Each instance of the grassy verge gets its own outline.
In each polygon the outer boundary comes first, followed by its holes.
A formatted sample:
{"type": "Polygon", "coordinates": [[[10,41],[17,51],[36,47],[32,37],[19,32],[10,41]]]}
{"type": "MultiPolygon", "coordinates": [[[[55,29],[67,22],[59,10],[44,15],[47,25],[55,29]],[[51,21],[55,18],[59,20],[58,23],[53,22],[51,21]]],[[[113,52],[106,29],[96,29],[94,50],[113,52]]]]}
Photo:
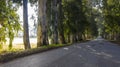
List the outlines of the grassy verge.
{"type": "MultiPolygon", "coordinates": [[[[59,45],[52,44],[54,45],[43,46],[38,48],[34,48],[26,50],[20,49],[16,49],[8,50],[0,51],[0,63],[4,63],[14,59],[26,56],[38,53],[50,50],[58,48],[72,45],[73,44],[66,44],[62,45],[64,44],[57,44],[59,45]]],[[[87,41],[82,41],[78,43],[86,42],[87,41]]]]}
{"type": "Polygon", "coordinates": [[[109,41],[116,44],[120,46],[120,41],[116,41],[112,40],[113,41],[109,41]]]}
{"type": "Polygon", "coordinates": [[[2,63],[7,62],[16,58],[18,58],[30,55],[37,53],[43,52],[49,50],[58,48],[68,46],[72,44],[68,44],[66,45],[53,45],[43,46],[39,48],[34,48],[26,50],[18,50],[14,49],[7,51],[2,51],[0,54],[0,63],[2,63]]]}

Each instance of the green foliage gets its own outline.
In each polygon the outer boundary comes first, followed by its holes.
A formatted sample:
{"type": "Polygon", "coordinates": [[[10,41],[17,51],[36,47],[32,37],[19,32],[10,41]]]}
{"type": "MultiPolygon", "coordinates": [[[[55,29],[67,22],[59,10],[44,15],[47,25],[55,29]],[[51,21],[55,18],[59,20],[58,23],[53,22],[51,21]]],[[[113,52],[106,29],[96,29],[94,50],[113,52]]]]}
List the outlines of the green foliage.
{"type": "Polygon", "coordinates": [[[105,29],[106,29],[105,32],[112,35],[114,37],[115,37],[113,33],[116,33],[116,35],[119,39],[120,31],[120,19],[119,21],[120,15],[120,1],[116,0],[105,0],[107,1],[103,1],[103,14],[105,21],[104,19],[105,29]]]}
{"type": "Polygon", "coordinates": [[[64,0],[63,3],[64,17],[65,34],[67,35],[70,34],[74,34],[76,35],[81,34],[81,35],[78,36],[86,35],[91,35],[93,38],[93,36],[97,36],[98,34],[97,28],[98,30],[95,19],[96,15],[95,17],[97,10],[96,12],[92,11],[95,10],[91,7],[93,7],[92,5],[88,5],[88,1],[86,0],[70,0],[68,1],[64,0]]]}
{"type": "Polygon", "coordinates": [[[21,29],[19,21],[19,17],[16,12],[17,8],[18,7],[13,6],[12,1],[8,0],[9,1],[4,2],[6,1],[0,1],[1,4],[2,2],[2,5],[0,5],[1,12],[0,13],[0,18],[4,18],[2,19],[0,19],[0,27],[1,25],[0,30],[0,36],[1,34],[0,38],[0,42],[1,46],[5,41],[6,43],[6,39],[4,38],[8,37],[9,38],[11,43],[10,42],[10,47],[12,47],[12,42],[14,37],[17,33],[19,29],[20,30],[21,29]]]}
{"type": "Polygon", "coordinates": [[[5,40],[5,36],[6,32],[5,33],[6,27],[5,29],[7,22],[6,21],[7,19],[5,15],[6,15],[6,10],[7,12],[5,0],[0,0],[0,4],[1,2],[0,7],[0,48],[2,48],[3,42],[7,41],[5,40]]]}

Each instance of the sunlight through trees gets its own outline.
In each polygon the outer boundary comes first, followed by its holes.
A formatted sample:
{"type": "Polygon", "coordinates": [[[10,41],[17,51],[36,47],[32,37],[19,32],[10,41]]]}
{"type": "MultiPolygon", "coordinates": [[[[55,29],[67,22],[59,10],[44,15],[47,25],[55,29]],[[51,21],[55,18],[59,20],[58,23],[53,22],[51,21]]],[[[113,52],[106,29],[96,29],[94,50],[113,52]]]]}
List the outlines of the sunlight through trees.
{"type": "Polygon", "coordinates": [[[37,47],[44,46],[44,45],[57,44],[73,43],[78,42],[84,40],[88,40],[96,38],[97,36],[101,36],[106,39],[113,40],[120,40],[120,1],[116,0],[1,0],[0,3],[1,3],[0,6],[0,47],[1,49],[3,45],[6,41],[6,38],[9,38],[9,47],[11,50],[12,46],[12,42],[15,36],[17,36],[18,31],[22,29],[23,29],[24,35],[23,40],[24,38],[24,45],[25,49],[30,49],[29,34],[29,29],[28,14],[27,16],[28,12],[27,4],[29,3],[32,5],[30,6],[36,5],[37,10],[35,10],[37,15],[37,18],[36,17],[32,17],[33,19],[38,19],[36,24],[33,24],[36,26],[34,30],[37,29],[37,47]],[[23,18],[24,22],[23,27],[21,27],[18,14],[16,13],[18,9],[21,6],[23,6],[23,18]]]}

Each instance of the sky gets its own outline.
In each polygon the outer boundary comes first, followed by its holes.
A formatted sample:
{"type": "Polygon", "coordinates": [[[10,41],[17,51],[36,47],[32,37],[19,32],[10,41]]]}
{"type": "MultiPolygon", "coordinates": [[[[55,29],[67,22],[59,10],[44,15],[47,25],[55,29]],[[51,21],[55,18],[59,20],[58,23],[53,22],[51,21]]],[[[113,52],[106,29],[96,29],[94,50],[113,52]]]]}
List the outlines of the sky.
{"type": "MultiPolygon", "coordinates": [[[[28,19],[29,27],[29,31],[30,35],[34,34],[34,31],[32,31],[34,28],[33,24],[34,26],[34,20],[32,19],[30,19],[33,14],[37,20],[37,17],[35,11],[34,12],[35,6],[31,7],[29,3],[28,4],[28,19]]],[[[23,6],[21,6],[17,12],[20,18],[20,22],[23,22],[23,6]]],[[[21,34],[22,34],[22,32],[18,33],[21,34]]],[[[20,24],[23,25],[23,23],[20,24]]]]}

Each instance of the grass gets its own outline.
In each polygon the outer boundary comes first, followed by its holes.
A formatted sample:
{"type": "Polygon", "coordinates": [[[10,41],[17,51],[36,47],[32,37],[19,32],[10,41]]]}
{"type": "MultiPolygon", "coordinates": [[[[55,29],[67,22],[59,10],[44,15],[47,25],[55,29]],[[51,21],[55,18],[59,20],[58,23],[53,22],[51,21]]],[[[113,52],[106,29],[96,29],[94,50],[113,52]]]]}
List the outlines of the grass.
{"type": "MultiPolygon", "coordinates": [[[[14,45],[13,45],[12,49],[9,50],[8,47],[10,46],[6,45],[5,46],[4,44],[2,49],[0,49],[0,55],[3,54],[10,52],[17,52],[25,50],[24,49],[24,45],[22,44],[16,44],[14,45]]],[[[34,48],[37,48],[37,45],[32,43],[31,46],[32,50],[34,48]]]]}
{"type": "Polygon", "coordinates": [[[2,63],[7,62],[16,58],[27,56],[33,54],[43,52],[49,50],[58,48],[66,46],[69,46],[71,44],[64,44],[66,45],[60,44],[55,45],[57,44],[55,44],[51,44],[53,45],[44,46],[37,48],[33,48],[35,47],[34,45],[32,49],[24,50],[18,47],[18,45],[16,48],[10,50],[2,50],[0,53],[0,63],[2,63]],[[20,49],[15,49],[18,48],[20,49]]]}
{"type": "MultiPolygon", "coordinates": [[[[21,43],[17,44],[14,44],[12,48],[15,49],[24,49],[24,45],[21,43]]],[[[34,48],[38,47],[37,46],[36,44],[32,43],[31,42],[31,47],[34,48]]],[[[8,49],[8,45],[3,45],[3,50],[7,50],[8,49]]]]}
{"type": "MultiPolygon", "coordinates": [[[[26,50],[24,50],[24,46],[21,44],[17,44],[19,45],[13,45],[13,48],[10,50],[6,49],[8,48],[8,45],[4,45],[3,49],[1,50],[0,51],[0,63],[8,62],[8,61],[18,58],[30,55],[42,52],[54,49],[58,48],[72,45],[73,44],[54,44],[46,46],[42,46],[38,48],[35,47],[37,47],[36,44],[31,44],[32,46],[31,47],[33,48],[26,50]]],[[[86,41],[82,41],[78,43],[85,42],[86,42],[86,41]]]]}
{"type": "Polygon", "coordinates": [[[120,46],[120,41],[111,40],[110,42],[114,43],[120,46]]]}

